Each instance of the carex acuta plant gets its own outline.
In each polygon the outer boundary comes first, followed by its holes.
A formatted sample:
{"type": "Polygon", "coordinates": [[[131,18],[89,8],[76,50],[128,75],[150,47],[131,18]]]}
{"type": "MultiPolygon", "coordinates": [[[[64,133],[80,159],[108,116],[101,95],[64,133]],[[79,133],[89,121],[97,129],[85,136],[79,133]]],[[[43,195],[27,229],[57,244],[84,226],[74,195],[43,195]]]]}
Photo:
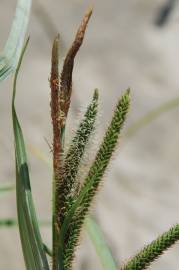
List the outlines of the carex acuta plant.
{"type": "MultiPolygon", "coordinates": [[[[117,145],[120,133],[126,118],[130,103],[130,93],[129,89],[125,91],[118,101],[111,120],[97,151],[94,155],[92,163],[84,179],[79,179],[79,169],[81,165],[82,167],[84,154],[88,154],[88,145],[90,137],[93,136],[98,110],[98,104],[99,94],[97,88],[94,92],[91,100],[73,138],[67,150],[65,141],[66,125],[71,102],[72,86],[72,76],[75,57],[81,46],[83,41],[87,25],[93,10],[89,10],[84,17],[80,25],[72,45],[66,55],[61,72],[59,72],[59,47],[60,39],[59,35],[54,39],[52,49],[50,85],[51,91],[51,99],[50,103],[53,134],[53,141],[52,145],[53,161],[52,208],[52,250],[43,244],[32,196],[25,146],[22,130],[16,113],[15,102],[17,77],[28,42],[24,46],[15,74],[12,104],[12,111],[15,145],[16,175],[17,208],[18,216],[18,223],[22,247],[26,268],[28,270],[47,270],[51,268],[54,270],[72,270],[76,247],[79,243],[80,234],[94,198],[97,193],[104,174],[117,145]],[[50,260],[46,257],[50,255],[50,260]]],[[[122,267],[121,270],[136,270],[145,269],[167,249],[173,245],[179,238],[179,225],[176,225],[157,239],[147,246],[122,267]]],[[[108,270],[112,270],[117,269],[114,264],[109,264],[108,270]]]]}
{"type": "Polygon", "coordinates": [[[98,90],[94,91],[92,100],[83,118],[67,152],[66,156],[64,156],[65,132],[66,121],[70,104],[72,88],[72,74],[75,56],[82,44],[87,24],[93,11],[90,10],[84,17],[78,30],[74,41],[65,58],[60,78],[58,70],[58,59],[59,37],[56,38],[53,45],[52,53],[51,88],[51,111],[54,137],[53,140],[53,169],[54,167],[53,201],[53,269],[71,269],[75,248],[78,243],[80,233],[87,213],[98,188],[100,182],[117,143],[119,134],[124,122],[129,106],[129,90],[124,94],[117,105],[113,118],[86,178],[81,184],[77,180],[78,169],[91,134],[94,129],[98,106],[98,90]]]}

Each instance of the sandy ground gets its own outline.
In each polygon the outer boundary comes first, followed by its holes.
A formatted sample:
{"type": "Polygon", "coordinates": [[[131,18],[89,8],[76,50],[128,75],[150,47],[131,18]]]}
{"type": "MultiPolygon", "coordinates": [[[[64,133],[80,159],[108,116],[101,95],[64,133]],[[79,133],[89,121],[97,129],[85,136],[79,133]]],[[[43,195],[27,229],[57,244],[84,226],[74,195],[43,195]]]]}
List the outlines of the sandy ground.
{"type": "MultiPolygon", "coordinates": [[[[51,125],[49,113],[49,85],[48,80],[50,69],[50,58],[51,44],[56,32],[60,31],[62,48],[61,53],[62,60],[74,36],[77,27],[86,9],[93,3],[94,13],[88,28],[84,44],[77,57],[75,65],[71,114],[69,134],[74,127],[74,119],[79,118],[79,111],[88,103],[94,88],[99,87],[101,99],[101,110],[97,138],[103,133],[111,116],[116,102],[122,91],[130,86],[132,93],[132,104],[124,134],[129,126],[148,112],[170,99],[178,97],[179,81],[179,5],[177,1],[174,9],[166,25],[160,29],[154,23],[160,7],[167,1],[161,0],[129,0],[121,1],[113,0],[109,1],[99,0],[94,3],[86,0],[39,0],[34,2],[29,26],[30,42],[18,83],[17,110],[20,117],[27,145],[33,193],[40,219],[50,219],[51,203],[51,173],[45,164],[32,154],[32,147],[36,147],[45,153],[50,160],[51,155],[44,138],[51,142],[51,125]]],[[[179,155],[178,147],[179,143],[178,108],[163,115],[154,122],[138,132],[134,137],[127,141],[123,135],[119,148],[105,177],[103,186],[92,210],[99,222],[116,260],[120,264],[144,245],[152,240],[160,233],[179,221],[179,155]]],[[[12,90],[12,77],[0,84],[0,170],[2,183],[15,183],[14,158],[10,107],[12,90]]],[[[10,229],[0,228],[0,269],[25,269],[20,244],[17,228],[10,229]]],[[[78,251],[76,269],[81,270],[102,269],[98,259],[85,232],[81,247],[78,251]]],[[[0,45],[2,49],[7,38],[16,4],[16,0],[1,0],[0,11],[0,45]]],[[[178,253],[179,245],[177,245],[151,266],[151,269],[174,270],[178,268],[178,253]]],[[[0,195],[0,218],[16,217],[15,193],[0,195]]],[[[45,242],[50,245],[51,237],[51,229],[42,227],[42,232],[45,242]]]]}

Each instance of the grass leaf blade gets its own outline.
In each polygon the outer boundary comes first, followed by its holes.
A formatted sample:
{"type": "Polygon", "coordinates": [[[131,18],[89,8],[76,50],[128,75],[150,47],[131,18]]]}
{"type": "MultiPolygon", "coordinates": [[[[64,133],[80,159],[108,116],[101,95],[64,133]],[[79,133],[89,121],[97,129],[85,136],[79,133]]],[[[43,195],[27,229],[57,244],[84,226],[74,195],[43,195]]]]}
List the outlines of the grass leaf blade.
{"type": "Polygon", "coordinates": [[[96,252],[98,255],[104,270],[117,270],[117,267],[115,262],[113,258],[110,250],[99,227],[92,217],[87,217],[85,221],[85,227],[92,242],[94,247],[95,247],[96,252]]]}
{"type": "Polygon", "coordinates": [[[156,108],[147,113],[141,118],[134,122],[124,133],[124,139],[125,141],[128,140],[137,134],[137,132],[138,132],[146,126],[151,123],[159,117],[165,113],[170,111],[178,107],[179,107],[179,98],[175,98],[165,102],[156,108]]]}
{"type": "MultiPolygon", "coordinates": [[[[10,218],[3,218],[5,219],[0,219],[0,227],[13,227],[18,225],[18,221],[16,219],[10,218]]],[[[47,220],[40,220],[39,223],[40,226],[48,227],[51,226],[51,221],[47,220]]]]}
{"type": "Polygon", "coordinates": [[[24,257],[25,262],[27,270],[49,270],[47,259],[43,248],[43,244],[39,230],[39,227],[34,207],[30,183],[29,174],[26,155],[25,145],[22,132],[17,116],[15,108],[16,83],[18,74],[21,64],[24,53],[28,43],[28,40],[23,49],[15,74],[13,91],[12,106],[12,115],[14,132],[15,146],[16,172],[16,183],[17,203],[18,221],[21,240],[24,257]]]}
{"type": "Polygon", "coordinates": [[[1,81],[7,78],[10,74],[14,72],[17,66],[20,55],[23,45],[26,32],[30,15],[31,5],[32,0],[18,0],[18,1],[13,22],[12,24],[10,33],[4,49],[2,53],[0,55],[0,81],[1,81]]]}
{"type": "Polygon", "coordinates": [[[9,184],[3,184],[5,185],[1,185],[0,188],[0,193],[12,191],[16,190],[15,189],[15,185],[9,184]]]}

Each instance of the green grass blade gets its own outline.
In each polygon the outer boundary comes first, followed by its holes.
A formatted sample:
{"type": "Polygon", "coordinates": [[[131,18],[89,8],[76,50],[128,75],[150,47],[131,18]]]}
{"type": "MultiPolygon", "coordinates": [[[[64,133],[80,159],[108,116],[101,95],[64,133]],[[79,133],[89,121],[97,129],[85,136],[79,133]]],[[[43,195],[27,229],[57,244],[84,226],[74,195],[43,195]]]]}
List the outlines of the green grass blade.
{"type": "Polygon", "coordinates": [[[148,269],[148,268],[151,264],[153,262],[163,254],[163,252],[167,250],[176,243],[179,239],[179,224],[177,224],[168,231],[164,233],[155,240],[148,245],[146,246],[135,256],[125,265],[120,269],[123,270],[141,270],[148,269]]]}
{"type": "Polygon", "coordinates": [[[9,184],[3,184],[5,185],[1,185],[0,188],[0,193],[4,192],[13,191],[15,190],[15,185],[9,184]]]}
{"type": "Polygon", "coordinates": [[[4,219],[0,219],[0,227],[13,227],[18,225],[18,223],[16,219],[10,218],[2,218],[4,219]]]}
{"type": "Polygon", "coordinates": [[[33,201],[31,190],[27,161],[26,154],[25,146],[22,131],[17,116],[15,108],[16,83],[18,74],[21,64],[24,53],[28,43],[28,40],[23,49],[15,74],[13,91],[12,106],[12,114],[14,134],[15,144],[16,171],[16,185],[17,201],[18,223],[24,257],[25,262],[27,270],[48,270],[49,268],[45,252],[44,251],[43,244],[39,230],[39,228],[35,211],[33,201]]]}
{"type": "MultiPolygon", "coordinates": [[[[85,221],[85,228],[93,244],[103,266],[104,270],[115,270],[117,269],[116,265],[109,248],[100,229],[100,228],[92,217],[88,217],[85,221]]],[[[5,219],[0,219],[0,227],[5,227],[12,228],[18,225],[18,221],[15,219],[11,218],[7,218],[5,219]]],[[[45,220],[40,220],[39,223],[40,226],[47,227],[51,226],[51,221],[45,220]]],[[[47,250],[46,249],[46,245],[43,247],[47,254],[51,255],[51,251],[47,250]]]]}
{"type": "Polygon", "coordinates": [[[52,251],[46,244],[43,244],[44,248],[44,250],[48,256],[49,255],[51,258],[53,256],[52,251]]]}
{"type": "MultiPolygon", "coordinates": [[[[88,235],[91,240],[93,245],[95,248],[97,255],[98,255],[104,270],[117,270],[116,263],[115,265],[115,260],[113,259],[112,254],[105,240],[102,232],[100,228],[92,217],[88,217],[85,221],[85,228],[88,235]]],[[[16,219],[8,218],[6,219],[0,219],[0,227],[8,227],[12,228],[18,225],[18,223],[16,219]]],[[[51,226],[51,222],[47,220],[40,220],[39,223],[40,226],[51,226]]],[[[45,244],[44,247],[45,252],[51,256],[51,252],[45,244]]]]}
{"type": "Polygon", "coordinates": [[[85,221],[85,227],[92,242],[98,255],[104,270],[117,270],[117,267],[115,262],[113,258],[110,250],[99,227],[95,221],[91,217],[87,217],[85,221]]]}
{"type": "Polygon", "coordinates": [[[179,98],[175,98],[173,99],[168,101],[160,105],[160,106],[153,110],[148,113],[138,120],[127,129],[125,133],[124,131],[124,140],[127,140],[136,135],[139,130],[140,130],[155,120],[164,113],[165,113],[177,107],[179,107],[179,98]]]}
{"type": "MultiPolygon", "coordinates": [[[[13,227],[18,225],[18,221],[16,219],[10,218],[3,218],[5,219],[0,219],[0,227],[13,227]]],[[[45,220],[40,220],[39,223],[40,226],[47,227],[51,226],[51,221],[45,220]]]]}
{"type": "Polygon", "coordinates": [[[7,78],[12,72],[13,74],[17,66],[20,55],[23,45],[26,32],[30,15],[31,5],[32,0],[18,0],[17,7],[16,6],[15,16],[12,24],[10,33],[4,49],[2,53],[0,55],[0,81],[5,80],[3,79],[7,78]]]}

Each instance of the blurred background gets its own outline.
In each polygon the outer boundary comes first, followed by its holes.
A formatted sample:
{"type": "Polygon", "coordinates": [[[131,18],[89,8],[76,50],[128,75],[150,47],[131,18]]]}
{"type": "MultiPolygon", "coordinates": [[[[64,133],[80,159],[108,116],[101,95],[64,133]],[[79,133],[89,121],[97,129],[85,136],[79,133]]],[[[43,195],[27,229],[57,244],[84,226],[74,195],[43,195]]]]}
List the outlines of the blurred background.
{"type": "MultiPolygon", "coordinates": [[[[116,262],[120,265],[137,252],[143,245],[148,243],[171,226],[179,221],[179,127],[178,122],[179,107],[171,105],[171,109],[161,114],[152,121],[141,128],[137,128],[136,122],[150,112],[159,108],[164,104],[164,112],[167,107],[168,102],[174,103],[179,97],[179,1],[169,0],[113,0],[109,1],[65,0],[35,0],[33,4],[29,26],[30,42],[18,81],[17,110],[19,115],[28,149],[28,155],[33,192],[38,214],[40,219],[47,220],[51,219],[51,172],[46,164],[36,156],[34,149],[41,151],[50,161],[51,155],[46,139],[51,145],[52,137],[49,102],[50,94],[49,84],[51,44],[58,31],[61,37],[61,63],[72,42],[78,26],[87,8],[93,4],[94,12],[89,24],[83,46],[76,58],[73,80],[73,92],[68,133],[69,141],[75,129],[80,113],[89,102],[95,87],[99,88],[101,108],[94,142],[99,141],[107,126],[118,98],[126,88],[131,87],[132,100],[130,112],[117,150],[104,179],[100,194],[96,198],[92,212],[100,226],[111,249],[116,262]]],[[[15,183],[15,175],[11,112],[12,77],[0,84],[0,149],[0,183],[15,183]]],[[[23,259],[17,227],[10,228],[0,227],[0,269],[24,269],[23,259]]],[[[102,270],[99,260],[85,231],[81,239],[81,246],[77,250],[77,260],[74,269],[83,270],[97,269],[102,270]]],[[[1,0],[0,17],[0,48],[2,49],[8,36],[16,5],[16,0],[1,0]]],[[[152,265],[151,270],[178,269],[178,256],[179,244],[165,253],[165,255],[152,265]]],[[[0,218],[16,217],[15,192],[0,194],[0,218]]],[[[51,229],[47,227],[42,227],[42,233],[45,242],[50,245],[51,241],[51,229]]],[[[95,152],[94,148],[89,157],[94,158],[95,152]]]]}

